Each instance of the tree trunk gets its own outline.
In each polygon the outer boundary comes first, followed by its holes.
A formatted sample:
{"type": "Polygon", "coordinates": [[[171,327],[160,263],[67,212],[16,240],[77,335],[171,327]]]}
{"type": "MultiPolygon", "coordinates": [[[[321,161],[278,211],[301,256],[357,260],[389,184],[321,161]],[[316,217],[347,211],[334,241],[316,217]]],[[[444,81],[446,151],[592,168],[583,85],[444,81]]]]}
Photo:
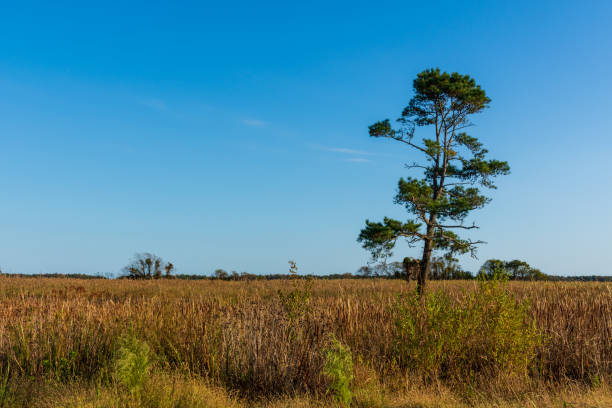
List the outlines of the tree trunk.
{"type": "Polygon", "coordinates": [[[424,293],[427,275],[429,267],[430,262],[431,250],[431,241],[425,239],[422,259],[419,266],[420,266],[418,273],[417,280],[417,291],[419,296],[422,297],[424,293]]]}
{"type": "MultiPolygon", "coordinates": [[[[422,297],[424,293],[427,275],[429,271],[431,257],[432,251],[433,233],[434,231],[431,223],[427,228],[427,237],[424,241],[423,254],[421,259],[419,272],[417,278],[417,290],[419,297],[422,297]]],[[[431,218],[435,223],[435,220],[432,216],[431,218]]]]}

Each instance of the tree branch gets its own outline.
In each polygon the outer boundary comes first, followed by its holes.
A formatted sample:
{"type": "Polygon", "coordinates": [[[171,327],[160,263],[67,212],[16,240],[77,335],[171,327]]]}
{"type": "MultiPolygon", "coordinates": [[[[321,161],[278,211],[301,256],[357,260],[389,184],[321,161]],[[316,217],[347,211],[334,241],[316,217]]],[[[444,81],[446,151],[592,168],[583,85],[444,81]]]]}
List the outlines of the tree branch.
{"type": "Polygon", "coordinates": [[[470,226],[458,225],[445,225],[437,224],[438,227],[445,228],[453,228],[472,229],[479,229],[479,227],[475,225],[470,226]]]}
{"type": "Polygon", "coordinates": [[[429,168],[426,166],[418,165],[416,162],[411,165],[405,164],[405,168],[410,169],[415,168],[419,168],[427,170],[429,168]]]}
{"type": "Polygon", "coordinates": [[[458,239],[444,235],[443,234],[443,238],[453,242],[459,245],[463,245],[467,246],[469,251],[472,258],[476,258],[476,249],[475,245],[484,244],[487,242],[479,240],[478,241],[464,240],[458,239]]]}

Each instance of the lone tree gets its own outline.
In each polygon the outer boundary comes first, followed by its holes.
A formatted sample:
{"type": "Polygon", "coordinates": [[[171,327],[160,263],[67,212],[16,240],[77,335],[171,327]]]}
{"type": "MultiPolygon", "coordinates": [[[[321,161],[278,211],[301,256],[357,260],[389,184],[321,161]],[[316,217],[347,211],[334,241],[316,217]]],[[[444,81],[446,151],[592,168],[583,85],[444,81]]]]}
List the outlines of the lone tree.
{"type": "Polygon", "coordinates": [[[390,256],[398,238],[405,238],[410,247],[422,240],[423,248],[417,276],[417,288],[419,295],[423,295],[433,250],[441,250],[451,254],[470,252],[474,258],[476,245],[484,242],[461,238],[452,230],[478,228],[474,225],[464,225],[464,221],[470,211],[483,207],[490,199],[481,194],[477,185],[489,188],[495,188],[491,178],[509,173],[508,162],[486,159],[487,151],[478,140],[462,131],[472,125],[470,117],[488,107],[490,100],[473,79],[466,75],[443,73],[438,69],[430,69],[419,73],[413,83],[415,94],[397,121],[398,125],[395,129],[387,118],[368,127],[370,136],[391,139],[401,143],[422,155],[425,161],[411,163],[406,168],[420,171],[420,177],[408,177],[399,179],[395,203],[402,205],[415,217],[404,222],[385,217],[382,223],[366,221],[366,226],[359,235],[358,241],[371,252],[374,259],[390,256]],[[425,128],[431,131],[431,136],[423,138],[421,144],[414,139],[416,128],[425,128]]]}
{"type": "Polygon", "coordinates": [[[165,271],[165,277],[170,277],[174,269],[174,265],[171,263],[165,263],[162,258],[159,257],[150,253],[140,253],[135,255],[130,264],[123,268],[124,274],[133,279],[157,279],[162,278],[162,271],[165,271]]]}

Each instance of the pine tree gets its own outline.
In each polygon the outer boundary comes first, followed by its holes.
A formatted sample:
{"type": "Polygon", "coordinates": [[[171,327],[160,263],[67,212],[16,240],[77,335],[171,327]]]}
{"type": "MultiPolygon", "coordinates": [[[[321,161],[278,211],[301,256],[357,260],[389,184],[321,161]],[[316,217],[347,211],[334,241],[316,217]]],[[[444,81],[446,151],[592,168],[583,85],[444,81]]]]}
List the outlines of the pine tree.
{"type": "Polygon", "coordinates": [[[423,247],[417,280],[419,294],[423,294],[433,251],[441,250],[454,254],[470,253],[475,256],[475,247],[482,242],[461,238],[452,230],[477,228],[475,224],[465,225],[464,220],[471,211],[483,207],[491,200],[481,194],[477,186],[496,188],[491,178],[509,173],[509,165],[504,161],[486,159],[487,151],[476,138],[467,134],[464,130],[472,125],[470,116],[481,112],[489,106],[490,100],[476,82],[467,75],[443,73],[438,69],[430,69],[419,73],[413,83],[414,95],[398,120],[398,125],[395,129],[387,118],[368,127],[370,136],[395,140],[421,154],[426,161],[405,166],[409,169],[422,171],[420,177],[408,177],[399,179],[395,203],[403,206],[415,217],[404,222],[385,217],[382,223],[367,221],[357,240],[370,251],[374,258],[390,256],[398,238],[405,238],[410,247],[422,241],[423,247]],[[422,139],[421,144],[414,139],[416,128],[425,128],[433,130],[432,137],[422,139]]]}

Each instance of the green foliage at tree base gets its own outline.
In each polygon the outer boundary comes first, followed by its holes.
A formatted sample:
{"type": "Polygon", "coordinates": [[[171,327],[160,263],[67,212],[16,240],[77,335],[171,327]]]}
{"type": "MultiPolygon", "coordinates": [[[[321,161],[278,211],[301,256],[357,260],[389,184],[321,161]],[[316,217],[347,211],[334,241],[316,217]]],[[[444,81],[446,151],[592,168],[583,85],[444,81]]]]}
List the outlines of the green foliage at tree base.
{"type": "Polygon", "coordinates": [[[461,299],[454,299],[441,291],[430,293],[421,298],[415,293],[400,296],[395,306],[396,324],[396,357],[400,367],[423,372],[433,378],[447,378],[463,380],[481,375],[489,375],[494,376],[501,373],[527,377],[529,364],[536,356],[536,349],[542,341],[542,337],[528,317],[528,303],[519,300],[508,290],[505,279],[479,280],[477,290],[461,299]]]}

